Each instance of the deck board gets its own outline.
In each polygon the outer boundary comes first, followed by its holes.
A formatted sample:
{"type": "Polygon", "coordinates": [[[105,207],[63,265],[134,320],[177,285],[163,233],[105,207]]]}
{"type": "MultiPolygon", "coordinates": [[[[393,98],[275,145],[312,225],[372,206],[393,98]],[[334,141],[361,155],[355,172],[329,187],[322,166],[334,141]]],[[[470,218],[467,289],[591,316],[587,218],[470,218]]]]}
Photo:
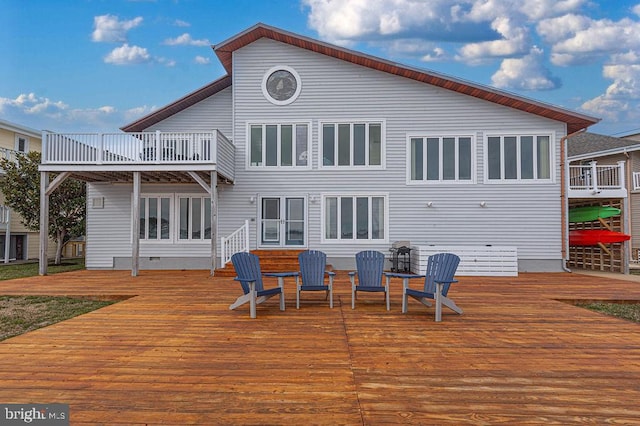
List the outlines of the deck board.
{"type": "Polygon", "coordinates": [[[125,271],[83,271],[0,282],[0,294],[32,294],[119,297],[130,297],[111,306],[0,343],[0,403],[68,403],[72,424],[359,424],[532,424],[609,423],[640,424],[640,325],[581,309],[561,300],[640,300],[640,282],[573,274],[522,274],[518,277],[462,277],[449,294],[465,312],[460,317],[444,308],[442,323],[433,322],[433,310],[410,300],[409,314],[401,314],[400,280],[391,282],[391,311],[386,311],[381,295],[362,294],[352,311],[347,274],[338,270],[333,311],[318,295],[304,293],[301,309],[296,311],[293,282],[285,282],[287,310],[280,312],[275,298],[258,307],[258,319],[250,320],[247,306],[231,311],[227,308],[239,294],[239,285],[230,278],[211,278],[206,271],[144,271],[134,279],[125,271]]]}

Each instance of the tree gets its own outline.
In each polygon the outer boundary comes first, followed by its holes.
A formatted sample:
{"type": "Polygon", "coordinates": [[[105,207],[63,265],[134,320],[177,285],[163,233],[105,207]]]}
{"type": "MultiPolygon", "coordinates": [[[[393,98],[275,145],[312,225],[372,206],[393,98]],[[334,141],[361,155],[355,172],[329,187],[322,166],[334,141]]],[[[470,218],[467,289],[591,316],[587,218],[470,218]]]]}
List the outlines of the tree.
{"type": "MultiPolygon", "coordinates": [[[[38,167],[41,161],[41,156],[39,152],[32,151],[26,154],[17,153],[15,161],[4,159],[0,159],[0,166],[5,172],[4,178],[0,178],[0,190],[4,194],[6,204],[22,217],[22,222],[30,231],[39,231],[40,225],[40,174],[38,167]]],[[[49,235],[57,244],[55,264],[60,264],[63,244],[70,238],[84,235],[85,230],[86,200],[85,184],[75,179],[68,178],[50,195],[49,204],[49,235]]],[[[54,179],[52,174],[50,181],[54,179]]]]}

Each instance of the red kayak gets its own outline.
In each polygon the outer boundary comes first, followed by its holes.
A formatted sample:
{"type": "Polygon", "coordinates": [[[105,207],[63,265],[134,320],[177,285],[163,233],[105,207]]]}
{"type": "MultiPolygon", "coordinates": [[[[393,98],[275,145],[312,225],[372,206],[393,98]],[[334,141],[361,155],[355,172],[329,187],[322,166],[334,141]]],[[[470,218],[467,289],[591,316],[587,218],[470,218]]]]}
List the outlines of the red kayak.
{"type": "Polygon", "coordinates": [[[629,240],[631,236],[623,233],[606,230],[573,230],[569,232],[569,245],[574,246],[592,246],[600,244],[598,243],[606,244],[623,242],[629,240]]]}

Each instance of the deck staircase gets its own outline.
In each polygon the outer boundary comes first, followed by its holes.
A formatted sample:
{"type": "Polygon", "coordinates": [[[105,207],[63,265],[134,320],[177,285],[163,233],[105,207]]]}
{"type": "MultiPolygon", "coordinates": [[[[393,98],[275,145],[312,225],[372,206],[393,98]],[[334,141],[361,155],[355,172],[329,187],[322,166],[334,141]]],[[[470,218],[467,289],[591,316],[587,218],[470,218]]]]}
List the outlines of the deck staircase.
{"type": "MultiPolygon", "coordinates": [[[[303,250],[253,250],[250,252],[260,257],[260,263],[262,272],[278,272],[299,271],[298,256],[303,250]]],[[[236,273],[232,263],[228,262],[223,268],[219,268],[215,270],[215,277],[235,277],[236,273]]]]}

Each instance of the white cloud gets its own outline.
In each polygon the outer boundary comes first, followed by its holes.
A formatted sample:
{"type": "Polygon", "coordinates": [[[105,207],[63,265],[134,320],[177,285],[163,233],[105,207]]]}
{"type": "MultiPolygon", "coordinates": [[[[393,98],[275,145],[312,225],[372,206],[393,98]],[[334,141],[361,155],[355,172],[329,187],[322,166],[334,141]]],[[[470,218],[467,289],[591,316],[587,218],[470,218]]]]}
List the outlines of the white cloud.
{"type": "Polygon", "coordinates": [[[443,48],[438,47],[434,47],[431,52],[424,54],[421,58],[422,61],[427,62],[431,62],[442,61],[446,59],[446,53],[443,48]]]}
{"type": "Polygon", "coordinates": [[[36,129],[45,129],[60,132],[118,132],[119,127],[137,119],[157,109],[155,106],[141,106],[122,111],[113,106],[106,105],[94,108],[73,108],[62,101],[55,101],[45,97],[39,96],[34,93],[19,94],[16,98],[8,98],[0,97],[0,114],[6,119],[36,129]]]}
{"type": "Polygon", "coordinates": [[[538,23],[536,27],[536,31],[543,39],[547,43],[553,44],[566,39],[577,33],[586,29],[590,26],[591,19],[583,15],[569,14],[561,16],[543,20],[538,23]]]}
{"type": "Polygon", "coordinates": [[[190,27],[191,25],[190,23],[179,19],[176,19],[173,24],[174,26],[183,27],[190,27]]]}
{"type": "Polygon", "coordinates": [[[130,46],[126,43],[120,47],[113,49],[109,54],[104,57],[104,62],[116,65],[123,65],[136,64],[150,62],[152,59],[146,48],[138,47],[140,46],[130,46]]]}
{"type": "Polygon", "coordinates": [[[640,64],[625,64],[605,65],[603,69],[603,77],[614,81],[606,89],[605,93],[583,103],[582,108],[589,112],[606,118],[613,121],[626,120],[640,120],[640,110],[637,103],[640,99],[640,64]]]}
{"type": "Polygon", "coordinates": [[[205,57],[201,56],[197,56],[194,58],[194,62],[197,64],[202,64],[202,65],[211,63],[210,62],[210,58],[205,57]]]}
{"type": "Polygon", "coordinates": [[[92,40],[95,42],[126,42],[126,36],[128,31],[136,27],[142,23],[143,19],[142,17],[137,17],[131,20],[122,21],[121,22],[117,16],[106,14],[108,15],[94,16],[94,30],[92,34],[92,40]]]}
{"type": "MultiPolygon", "coordinates": [[[[578,11],[587,4],[589,0],[462,0],[454,2],[450,0],[303,0],[303,4],[310,9],[308,16],[309,26],[317,31],[320,37],[333,43],[349,46],[357,42],[365,41],[378,46],[385,43],[391,55],[395,53],[402,55],[408,53],[399,42],[419,40],[425,42],[454,43],[462,46],[458,48],[458,59],[473,64],[483,63],[487,59],[514,57],[527,54],[532,46],[531,32],[536,21],[578,11]]],[[[441,57],[432,50],[436,47],[431,45],[426,49],[414,51],[415,57],[430,61],[441,57]]]]}
{"type": "Polygon", "coordinates": [[[535,21],[555,16],[567,14],[580,9],[584,5],[588,3],[588,0],[524,0],[520,1],[516,1],[516,4],[520,3],[521,5],[519,10],[531,20],[535,21]]]}
{"type": "Polygon", "coordinates": [[[174,60],[162,57],[158,58],[156,58],[156,62],[157,62],[167,67],[173,67],[176,65],[176,61],[174,60]]]}
{"type": "Polygon", "coordinates": [[[503,17],[493,20],[491,27],[504,38],[497,40],[466,44],[459,51],[459,58],[464,61],[470,62],[479,61],[489,58],[502,57],[510,57],[522,54],[528,50],[530,42],[528,29],[516,25],[508,18],[503,17]]]}
{"type": "Polygon", "coordinates": [[[171,38],[164,40],[163,44],[171,46],[187,45],[196,46],[206,46],[210,45],[209,40],[205,39],[193,39],[190,34],[186,33],[172,39],[171,38]]]}
{"type": "Polygon", "coordinates": [[[449,0],[432,0],[428,1],[400,0],[303,0],[303,4],[310,9],[308,20],[309,26],[317,31],[322,38],[336,44],[348,45],[360,40],[374,41],[378,39],[402,39],[413,38],[417,35],[433,40],[470,38],[475,39],[487,37],[490,32],[474,25],[461,27],[453,16],[458,7],[449,0]]]}
{"type": "Polygon", "coordinates": [[[633,6],[631,10],[632,10],[632,12],[639,16],[640,16],[640,4],[636,4],[638,5],[633,6]]]}
{"type": "Polygon", "coordinates": [[[624,18],[618,21],[612,21],[608,19],[596,20],[583,16],[570,15],[542,21],[538,24],[537,30],[544,40],[552,45],[551,61],[556,65],[566,66],[591,62],[596,59],[623,52],[640,50],[640,22],[628,18],[624,18]]]}
{"type": "Polygon", "coordinates": [[[503,60],[500,68],[492,77],[492,82],[496,87],[509,89],[526,90],[547,90],[554,89],[560,86],[560,80],[552,76],[550,71],[543,64],[543,50],[537,47],[533,47],[529,54],[521,58],[512,58],[503,60]]]}
{"type": "Polygon", "coordinates": [[[6,114],[13,110],[21,111],[25,114],[30,115],[44,114],[55,115],[69,107],[66,104],[60,101],[55,102],[47,98],[39,97],[32,93],[21,94],[14,99],[0,97],[0,113],[6,114]]]}

